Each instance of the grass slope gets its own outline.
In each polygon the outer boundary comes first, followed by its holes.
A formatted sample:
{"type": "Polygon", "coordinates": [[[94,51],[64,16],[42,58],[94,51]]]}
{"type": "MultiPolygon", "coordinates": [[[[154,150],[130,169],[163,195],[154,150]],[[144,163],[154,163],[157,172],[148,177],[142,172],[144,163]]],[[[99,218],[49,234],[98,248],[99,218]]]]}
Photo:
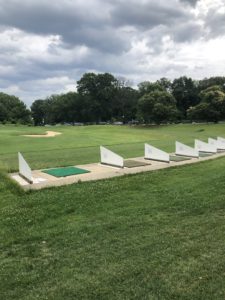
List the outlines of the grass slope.
{"type": "Polygon", "coordinates": [[[37,169],[88,163],[99,161],[99,145],[109,146],[112,150],[117,152],[127,158],[138,156],[143,156],[145,142],[149,143],[166,151],[173,152],[175,139],[193,146],[195,137],[206,141],[208,137],[225,136],[225,124],[207,125],[202,124],[194,125],[178,125],[162,126],[153,126],[149,128],[126,126],[88,126],[72,127],[68,126],[40,127],[10,126],[0,126],[0,166],[13,170],[17,170],[17,152],[19,151],[23,153],[33,169],[37,169]],[[62,135],[52,138],[33,138],[21,136],[25,134],[44,134],[46,130],[50,130],[62,132],[62,135]]]}
{"type": "Polygon", "coordinates": [[[20,299],[26,300],[43,299],[169,299],[225,299],[225,258],[224,254],[225,236],[225,187],[224,183],[225,173],[225,157],[215,160],[191,165],[90,183],[85,183],[27,193],[21,191],[1,175],[0,186],[1,199],[0,204],[0,295],[3,300],[20,299]]]}

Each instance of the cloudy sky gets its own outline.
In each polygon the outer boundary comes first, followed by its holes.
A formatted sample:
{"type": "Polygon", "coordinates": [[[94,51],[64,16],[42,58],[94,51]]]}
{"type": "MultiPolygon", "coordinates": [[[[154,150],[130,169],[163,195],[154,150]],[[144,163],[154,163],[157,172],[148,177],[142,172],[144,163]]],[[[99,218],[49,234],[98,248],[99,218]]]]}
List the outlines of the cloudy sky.
{"type": "Polygon", "coordinates": [[[29,105],[36,99],[44,98],[54,93],[60,93],[75,90],[77,82],[85,72],[109,72],[116,76],[122,76],[132,81],[134,86],[144,80],[155,80],[161,77],[167,77],[171,79],[184,75],[199,79],[210,76],[225,75],[225,0],[85,0],[7,0],[0,0],[0,91],[18,96],[29,105]]]}

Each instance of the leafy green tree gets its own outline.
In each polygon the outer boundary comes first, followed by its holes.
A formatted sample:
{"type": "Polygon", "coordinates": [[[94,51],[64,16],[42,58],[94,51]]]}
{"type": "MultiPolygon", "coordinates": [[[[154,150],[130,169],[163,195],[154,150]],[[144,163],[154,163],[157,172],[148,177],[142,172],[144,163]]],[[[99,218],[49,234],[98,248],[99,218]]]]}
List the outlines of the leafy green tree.
{"type": "Polygon", "coordinates": [[[25,104],[18,98],[12,95],[5,94],[0,92],[0,120],[3,121],[15,123],[27,124],[31,122],[30,113],[25,104]]]}
{"type": "Polygon", "coordinates": [[[138,95],[139,97],[138,91],[133,89],[134,88],[128,87],[123,86],[118,88],[116,94],[113,104],[112,116],[116,119],[124,122],[125,123],[132,120],[136,118],[137,111],[138,95]]]}
{"type": "Polygon", "coordinates": [[[90,111],[90,101],[89,96],[86,95],[82,96],[75,92],[69,92],[69,93],[57,95],[52,95],[43,100],[37,100],[32,104],[31,108],[33,120],[35,125],[53,124],[60,123],[69,123],[73,124],[76,122],[84,122],[93,121],[92,111],[90,111]]]}
{"type": "Polygon", "coordinates": [[[212,107],[207,103],[201,103],[197,105],[197,106],[189,108],[187,112],[187,115],[189,119],[197,121],[218,122],[218,121],[220,118],[220,113],[212,107]]]}
{"type": "Polygon", "coordinates": [[[0,102],[0,122],[2,122],[6,121],[8,117],[8,113],[6,108],[5,108],[4,104],[0,102]]]}
{"type": "Polygon", "coordinates": [[[172,89],[172,84],[170,80],[164,77],[162,78],[161,78],[155,82],[158,84],[165,90],[166,90],[166,91],[171,93],[172,89]]]}
{"type": "Polygon", "coordinates": [[[208,88],[210,88],[212,86],[219,86],[225,93],[225,77],[221,76],[216,76],[218,77],[214,77],[206,78],[204,79],[199,81],[198,84],[198,88],[199,92],[200,92],[207,89],[208,88]]]}
{"type": "Polygon", "coordinates": [[[116,93],[118,85],[118,81],[113,75],[108,73],[101,74],[89,73],[85,73],[82,77],[77,83],[77,90],[79,94],[83,96],[87,96],[90,101],[90,108],[93,116],[97,122],[101,121],[105,121],[111,119],[112,115],[112,104],[115,98],[116,93]]]}
{"type": "Polygon", "coordinates": [[[220,86],[211,86],[200,93],[200,95],[201,103],[194,107],[191,107],[188,111],[188,117],[193,120],[200,120],[209,122],[210,121],[217,122],[220,120],[225,119],[225,94],[220,86]]]}
{"type": "Polygon", "coordinates": [[[154,122],[157,124],[159,124],[163,122],[174,121],[177,117],[178,112],[176,106],[176,101],[174,97],[169,93],[165,91],[162,91],[156,90],[141,97],[138,102],[138,111],[139,117],[141,116],[145,122],[149,123],[150,122],[154,122]]]}
{"type": "Polygon", "coordinates": [[[55,103],[53,103],[53,108],[52,112],[53,112],[55,117],[54,119],[55,123],[60,122],[68,122],[73,124],[76,122],[85,122],[92,121],[90,109],[90,105],[89,96],[85,95],[81,96],[81,95],[75,92],[68,92],[70,93],[60,95],[58,98],[55,98],[55,103]]]}
{"type": "Polygon", "coordinates": [[[88,95],[94,97],[96,97],[98,92],[97,83],[97,75],[94,73],[85,73],[79,81],[77,81],[77,90],[79,94],[84,95],[88,95]]]}
{"type": "Polygon", "coordinates": [[[45,123],[50,124],[54,124],[59,123],[64,121],[66,113],[66,111],[64,108],[64,104],[62,101],[62,95],[61,95],[54,94],[46,98],[44,106],[45,114],[45,118],[44,116],[45,122],[45,123]]]}
{"type": "Polygon", "coordinates": [[[41,100],[36,100],[32,103],[31,108],[31,113],[34,123],[35,126],[40,125],[44,125],[45,119],[45,101],[40,99],[41,100]]]}
{"type": "Polygon", "coordinates": [[[59,113],[58,111],[58,116],[60,116],[61,122],[68,122],[74,124],[75,122],[79,122],[83,121],[82,118],[82,113],[84,106],[84,101],[85,96],[83,97],[78,94],[79,93],[73,92],[69,92],[69,93],[61,95],[60,99],[58,103],[58,107],[59,113]]]}
{"type": "Polygon", "coordinates": [[[193,106],[197,105],[200,101],[198,94],[197,82],[194,81],[190,78],[185,77],[187,76],[183,76],[174,80],[171,87],[172,89],[172,93],[175,98],[177,102],[177,107],[183,115],[185,117],[186,117],[187,111],[191,106],[193,106]]]}
{"type": "Polygon", "coordinates": [[[139,92],[141,97],[142,96],[146,94],[148,94],[154,91],[166,91],[165,87],[158,81],[159,82],[153,82],[145,81],[138,84],[138,86],[139,92]]]}

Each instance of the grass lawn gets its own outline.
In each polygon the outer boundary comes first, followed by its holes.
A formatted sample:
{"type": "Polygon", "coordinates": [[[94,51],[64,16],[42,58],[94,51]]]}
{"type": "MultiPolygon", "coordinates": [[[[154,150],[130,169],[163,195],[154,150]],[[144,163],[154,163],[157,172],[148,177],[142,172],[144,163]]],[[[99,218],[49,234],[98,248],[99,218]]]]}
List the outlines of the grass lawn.
{"type": "Polygon", "coordinates": [[[19,190],[2,175],[0,179],[0,234],[1,238],[0,247],[0,291],[1,299],[21,299],[25,300],[42,299],[178,299],[225,299],[225,293],[225,183],[225,157],[211,161],[186,166],[95,182],[85,183],[25,193],[19,190]]]}
{"type": "Polygon", "coordinates": [[[70,166],[76,164],[83,164],[99,161],[99,145],[109,146],[112,150],[117,152],[127,158],[138,156],[143,156],[145,142],[149,143],[166,151],[172,152],[175,151],[174,146],[175,141],[178,140],[192,146],[196,137],[205,141],[208,137],[225,136],[225,124],[206,125],[202,124],[196,125],[178,125],[162,126],[154,126],[149,128],[126,126],[87,126],[73,127],[67,126],[37,127],[15,126],[0,126],[0,167],[8,168],[12,171],[17,170],[17,151],[22,152],[33,169],[48,168],[62,166],[70,166]],[[64,134],[51,138],[34,138],[21,136],[27,134],[43,134],[48,130],[58,131],[64,134]]]}
{"type": "Polygon", "coordinates": [[[0,172],[0,299],[9,300],[20,300],[103,299],[188,299],[225,299],[225,157],[190,165],[93,182],[85,182],[72,185],[28,192],[24,192],[4,175],[7,168],[17,169],[16,151],[20,150],[31,164],[33,168],[43,168],[98,161],[98,148],[100,144],[108,145],[126,158],[143,155],[143,143],[148,142],[167,151],[173,151],[175,139],[193,146],[193,138],[205,140],[209,136],[214,137],[218,135],[225,136],[225,125],[180,125],[156,127],[150,129],[114,126],[31,128],[26,127],[0,126],[0,164],[2,168],[0,172]],[[59,131],[64,134],[52,139],[33,139],[22,137],[21,134],[44,133],[45,129],[59,131]]]}

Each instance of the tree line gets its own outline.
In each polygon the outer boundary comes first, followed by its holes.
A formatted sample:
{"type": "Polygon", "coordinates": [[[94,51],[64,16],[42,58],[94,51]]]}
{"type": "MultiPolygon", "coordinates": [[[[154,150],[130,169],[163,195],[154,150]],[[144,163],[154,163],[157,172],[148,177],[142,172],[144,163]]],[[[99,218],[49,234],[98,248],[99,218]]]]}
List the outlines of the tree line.
{"type": "Polygon", "coordinates": [[[32,123],[31,114],[31,112],[21,100],[17,97],[0,92],[0,122],[4,124],[5,122],[14,123],[27,124],[32,123]]]}
{"type": "Polygon", "coordinates": [[[44,99],[39,99],[33,102],[30,110],[28,110],[23,102],[16,97],[0,93],[0,122],[9,122],[32,123],[38,125],[65,123],[75,124],[76,123],[94,123],[101,124],[107,122],[119,121],[125,123],[129,122],[150,123],[158,124],[171,122],[192,121],[198,121],[217,122],[221,120],[225,120],[225,77],[213,77],[197,81],[185,76],[177,78],[172,81],[166,78],[162,78],[154,82],[146,81],[139,84],[137,89],[132,88],[129,82],[122,78],[117,78],[108,73],[99,74],[91,73],[85,73],[77,83],[77,92],[70,92],[65,94],[53,95],[44,99]]]}

